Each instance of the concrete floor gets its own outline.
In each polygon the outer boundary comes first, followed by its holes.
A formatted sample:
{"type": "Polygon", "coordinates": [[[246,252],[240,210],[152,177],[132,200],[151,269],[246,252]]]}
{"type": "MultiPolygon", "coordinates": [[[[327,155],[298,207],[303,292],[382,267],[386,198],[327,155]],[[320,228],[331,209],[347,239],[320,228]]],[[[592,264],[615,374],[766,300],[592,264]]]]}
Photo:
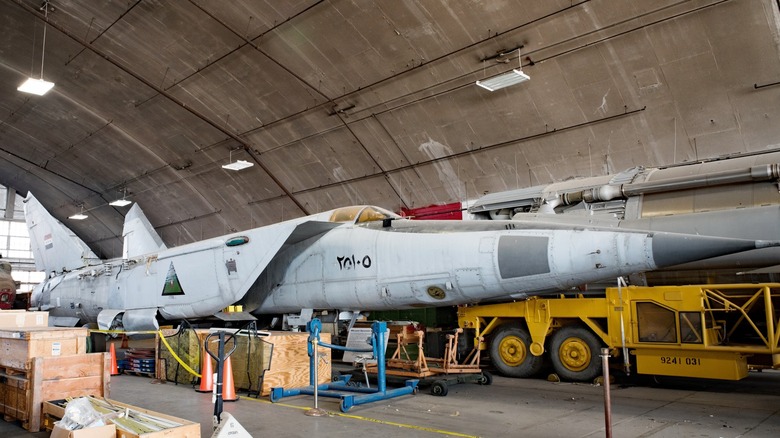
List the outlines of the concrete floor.
{"type": "MultiPolygon", "coordinates": [[[[465,384],[451,387],[447,397],[432,397],[425,388],[418,394],[354,407],[346,414],[340,413],[337,400],[320,398],[320,406],[332,414],[326,417],[309,417],[303,413],[313,405],[313,398],[304,396],[285,399],[274,405],[267,400],[242,397],[239,401],[224,405],[253,436],[294,437],[482,437],[528,436],[533,437],[599,437],[605,435],[603,408],[603,387],[585,384],[553,383],[537,379],[513,379],[496,376],[492,386],[465,384]]],[[[723,382],[677,379],[669,379],[653,385],[612,385],[613,437],[780,437],[780,372],[753,373],[741,382],[723,382]]],[[[210,437],[213,408],[210,394],[198,393],[188,386],[169,384],[151,384],[149,378],[122,375],[111,378],[111,399],[199,422],[202,436],[210,437]]],[[[15,424],[0,421],[0,438],[47,437],[48,433],[28,433],[15,424]]]]}

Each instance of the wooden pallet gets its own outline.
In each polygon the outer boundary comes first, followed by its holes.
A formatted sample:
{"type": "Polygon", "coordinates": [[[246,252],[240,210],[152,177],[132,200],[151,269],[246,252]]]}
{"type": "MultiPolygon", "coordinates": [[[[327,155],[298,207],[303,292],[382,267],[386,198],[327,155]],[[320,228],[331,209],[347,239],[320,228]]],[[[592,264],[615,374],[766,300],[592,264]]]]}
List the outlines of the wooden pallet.
{"type": "Polygon", "coordinates": [[[152,371],[149,372],[132,370],[128,369],[124,369],[119,372],[122,374],[130,375],[134,376],[147,377],[156,378],[156,372],[152,371]]]}

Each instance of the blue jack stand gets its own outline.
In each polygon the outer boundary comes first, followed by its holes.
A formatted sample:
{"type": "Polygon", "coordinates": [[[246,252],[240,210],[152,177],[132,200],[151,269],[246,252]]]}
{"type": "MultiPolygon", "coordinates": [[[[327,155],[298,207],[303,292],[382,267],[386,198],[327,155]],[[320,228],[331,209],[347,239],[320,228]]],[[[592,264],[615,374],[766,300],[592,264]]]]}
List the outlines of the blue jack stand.
{"type": "MultiPolygon", "coordinates": [[[[320,334],[322,327],[321,321],[315,318],[306,325],[309,333],[308,354],[310,358],[310,385],[305,387],[289,389],[278,387],[272,388],[270,398],[271,402],[277,402],[286,397],[301,395],[315,395],[315,407],[313,411],[319,411],[318,405],[318,395],[328,397],[341,399],[340,410],[345,413],[354,406],[406,395],[416,393],[419,380],[414,379],[406,381],[404,387],[387,390],[386,386],[385,363],[385,341],[384,334],[387,330],[386,322],[376,322],[372,323],[371,349],[354,349],[332,344],[320,342],[320,334]],[[364,352],[372,352],[377,361],[377,388],[367,388],[348,386],[350,375],[343,376],[341,381],[322,384],[318,385],[317,369],[318,361],[317,346],[345,351],[364,352]]],[[[309,415],[320,415],[313,413],[309,415]]]]}

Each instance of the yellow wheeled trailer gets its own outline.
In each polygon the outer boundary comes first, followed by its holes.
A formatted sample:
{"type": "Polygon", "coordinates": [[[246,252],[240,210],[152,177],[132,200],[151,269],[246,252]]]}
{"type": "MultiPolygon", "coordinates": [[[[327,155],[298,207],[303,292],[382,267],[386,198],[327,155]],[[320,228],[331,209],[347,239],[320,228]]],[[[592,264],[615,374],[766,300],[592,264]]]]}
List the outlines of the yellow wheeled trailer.
{"type": "Polygon", "coordinates": [[[600,348],[608,347],[613,358],[621,358],[627,370],[642,374],[738,380],[746,376],[749,369],[780,368],[780,323],[775,308],[780,307],[780,283],[641,287],[627,286],[608,288],[603,296],[577,296],[536,297],[509,303],[459,307],[458,314],[460,328],[475,330],[475,340],[482,336],[488,341],[480,347],[488,350],[490,359],[498,371],[507,376],[526,377],[538,374],[547,360],[561,379],[575,381],[591,381],[601,373],[600,348]]]}

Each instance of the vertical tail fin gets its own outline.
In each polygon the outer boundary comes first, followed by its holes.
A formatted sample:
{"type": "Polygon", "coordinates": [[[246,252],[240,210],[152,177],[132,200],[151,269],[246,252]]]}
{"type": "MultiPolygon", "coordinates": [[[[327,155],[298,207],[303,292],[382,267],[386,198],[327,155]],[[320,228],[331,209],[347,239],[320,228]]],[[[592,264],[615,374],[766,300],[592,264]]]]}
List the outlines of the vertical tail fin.
{"type": "Polygon", "coordinates": [[[141,255],[157,252],[166,249],[166,246],[144,214],[138,204],[134,204],[126,215],[123,230],[124,247],[123,248],[123,258],[126,259],[141,255]]]}
{"type": "Polygon", "coordinates": [[[78,269],[86,265],[88,259],[99,259],[83,241],[50,214],[30,192],[24,200],[25,217],[31,240],[31,245],[36,265],[36,269],[47,272],[78,269]]]}

